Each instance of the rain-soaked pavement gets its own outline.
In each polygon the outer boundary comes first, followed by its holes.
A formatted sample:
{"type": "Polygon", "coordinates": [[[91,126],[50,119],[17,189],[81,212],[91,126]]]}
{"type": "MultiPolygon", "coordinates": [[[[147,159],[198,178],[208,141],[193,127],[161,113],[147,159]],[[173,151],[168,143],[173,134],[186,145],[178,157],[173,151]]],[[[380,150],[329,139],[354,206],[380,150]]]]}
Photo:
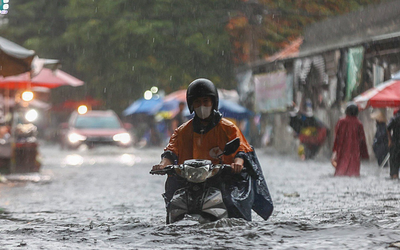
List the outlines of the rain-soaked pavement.
{"type": "Polygon", "coordinates": [[[274,213],[268,221],[264,221],[254,213],[252,222],[230,219],[208,224],[199,224],[193,221],[186,221],[166,226],[164,205],[162,197],[165,176],[153,176],[149,174],[150,167],[158,161],[162,148],[140,149],[96,148],[92,150],[74,151],[60,151],[56,145],[42,145],[40,149],[43,157],[43,165],[40,175],[27,176],[32,180],[23,183],[14,182],[0,186],[0,249],[272,249],[395,249],[400,239],[400,182],[388,180],[388,169],[380,169],[372,162],[362,163],[361,178],[333,177],[333,169],[327,160],[320,160],[301,162],[297,158],[268,153],[263,149],[257,149],[275,206],[274,213]]]}

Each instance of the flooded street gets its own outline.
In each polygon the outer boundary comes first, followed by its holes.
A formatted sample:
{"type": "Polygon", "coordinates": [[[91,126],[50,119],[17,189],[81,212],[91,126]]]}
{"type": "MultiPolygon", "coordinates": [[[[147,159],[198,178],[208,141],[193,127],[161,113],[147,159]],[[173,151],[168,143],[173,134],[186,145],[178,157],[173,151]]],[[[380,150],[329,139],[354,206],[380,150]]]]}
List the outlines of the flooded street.
{"type": "Polygon", "coordinates": [[[400,182],[388,180],[388,169],[379,169],[374,162],[362,162],[360,178],[333,177],[333,169],[328,160],[320,160],[301,162],[297,158],[268,153],[263,148],[257,151],[275,206],[274,213],[266,223],[254,212],[252,223],[236,219],[223,220],[215,223],[202,224],[192,221],[185,221],[170,225],[165,224],[164,202],[162,196],[165,176],[150,176],[149,171],[151,166],[159,161],[162,148],[140,149],[97,148],[83,151],[60,151],[58,146],[42,145],[40,150],[43,157],[43,165],[38,182],[16,183],[4,185],[0,188],[0,208],[4,209],[0,216],[0,249],[295,249],[386,249],[400,241],[400,182]]]}

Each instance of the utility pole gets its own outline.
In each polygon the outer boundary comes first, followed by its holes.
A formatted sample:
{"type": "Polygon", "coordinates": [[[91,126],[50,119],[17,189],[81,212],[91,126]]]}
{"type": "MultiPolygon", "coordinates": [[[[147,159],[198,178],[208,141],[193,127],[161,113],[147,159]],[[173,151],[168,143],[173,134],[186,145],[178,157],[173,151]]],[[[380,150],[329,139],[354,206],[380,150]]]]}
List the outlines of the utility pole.
{"type": "MultiPolygon", "coordinates": [[[[263,7],[258,0],[249,0],[244,3],[243,12],[248,21],[249,26],[245,33],[246,39],[246,47],[245,47],[247,54],[246,59],[248,60],[244,63],[248,66],[249,70],[252,70],[252,64],[259,60],[260,53],[258,41],[259,37],[258,34],[260,33],[259,28],[261,27],[263,16],[263,7]]],[[[257,126],[254,121],[254,119],[249,119],[250,133],[250,143],[256,147],[260,146],[260,139],[259,132],[257,126]]],[[[254,85],[250,88],[253,89],[247,96],[245,106],[249,109],[254,111],[254,88],[255,90],[254,81],[250,85],[254,85]]]]}
{"type": "Polygon", "coordinates": [[[258,37],[259,29],[262,23],[263,15],[263,7],[258,0],[248,0],[244,5],[244,13],[249,23],[249,27],[246,33],[247,40],[248,46],[248,60],[247,64],[251,65],[251,64],[259,59],[259,53],[258,37]]]}

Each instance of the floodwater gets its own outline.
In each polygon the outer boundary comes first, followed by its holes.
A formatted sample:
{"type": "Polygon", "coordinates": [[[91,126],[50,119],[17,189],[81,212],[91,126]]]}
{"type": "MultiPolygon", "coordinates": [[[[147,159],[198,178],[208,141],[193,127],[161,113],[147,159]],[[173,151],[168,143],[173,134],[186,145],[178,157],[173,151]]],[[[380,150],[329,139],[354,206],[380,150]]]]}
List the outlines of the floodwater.
{"type": "Polygon", "coordinates": [[[388,179],[388,169],[379,169],[374,162],[362,162],[361,178],[333,177],[333,169],[328,160],[300,161],[295,157],[267,153],[264,148],[257,151],[275,206],[273,214],[267,222],[254,213],[252,222],[235,219],[222,220],[214,223],[202,224],[188,220],[169,225],[165,225],[165,211],[162,196],[165,176],[153,176],[149,174],[150,167],[159,161],[162,148],[140,149],[96,148],[92,150],[70,151],[61,151],[55,145],[41,145],[43,166],[39,175],[24,176],[32,181],[21,183],[15,182],[0,186],[0,249],[247,249],[386,249],[400,245],[400,182],[388,179]]]}

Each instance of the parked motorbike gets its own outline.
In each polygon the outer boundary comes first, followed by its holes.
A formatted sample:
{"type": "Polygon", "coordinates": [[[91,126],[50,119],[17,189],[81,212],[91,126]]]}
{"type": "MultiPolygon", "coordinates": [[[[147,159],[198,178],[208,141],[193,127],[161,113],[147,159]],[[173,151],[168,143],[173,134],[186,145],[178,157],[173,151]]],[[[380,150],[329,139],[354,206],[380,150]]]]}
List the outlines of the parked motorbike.
{"type": "Polygon", "coordinates": [[[187,214],[195,218],[201,223],[215,221],[224,218],[228,218],[228,213],[227,208],[224,202],[220,186],[223,180],[226,175],[232,175],[231,170],[231,166],[226,164],[222,164],[221,156],[233,154],[240,147],[240,139],[237,138],[227,143],[223,151],[218,157],[220,160],[220,164],[214,164],[209,160],[196,159],[186,160],[183,164],[177,165],[170,165],[161,170],[152,170],[149,174],[162,174],[174,175],[186,181],[183,188],[176,190],[167,208],[167,224],[182,220],[187,214]]]}
{"type": "Polygon", "coordinates": [[[34,110],[18,109],[13,112],[12,123],[8,126],[0,126],[0,130],[6,129],[0,133],[0,173],[10,174],[15,173],[22,173],[39,172],[41,167],[39,149],[38,151],[39,145],[37,138],[38,132],[37,126],[32,123],[37,117],[37,112],[34,110]]]}

